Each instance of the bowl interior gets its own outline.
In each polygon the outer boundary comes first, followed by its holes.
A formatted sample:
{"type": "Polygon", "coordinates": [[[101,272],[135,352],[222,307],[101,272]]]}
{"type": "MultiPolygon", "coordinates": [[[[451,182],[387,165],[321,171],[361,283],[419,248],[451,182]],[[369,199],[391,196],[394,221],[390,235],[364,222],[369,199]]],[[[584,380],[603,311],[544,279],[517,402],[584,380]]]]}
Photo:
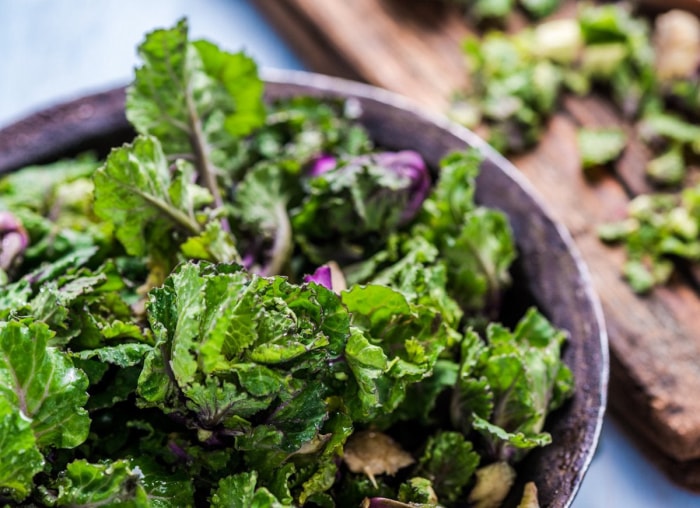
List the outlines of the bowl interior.
{"type": "MultiPolygon", "coordinates": [[[[587,272],[568,232],[552,218],[537,195],[514,167],[470,131],[423,112],[408,100],[371,86],[304,72],[267,71],[265,75],[267,100],[298,95],[308,95],[331,98],[348,98],[356,102],[361,112],[359,119],[366,127],[377,144],[391,150],[410,149],[418,151],[432,168],[437,168],[440,160],[446,153],[472,146],[480,149],[485,156],[477,188],[477,200],[482,204],[500,209],[508,215],[515,234],[519,255],[517,271],[518,285],[525,290],[511,295],[515,299],[531,297],[554,324],[568,331],[571,337],[563,354],[576,379],[576,391],[573,399],[549,418],[546,428],[553,434],[553,444],[530,454],[519,468],[518,486],[508,504],[517,505],[516,497],[526,481],[536,481],[541,506],[564,507],[571,504],[594,453],[603,419],[608,377],[607,341],[600,308],[587,272]]],[[[124,89],[120,88],[56,106],[30,116],[0,131],[0,174],[31,164],[41,163],[92,148],[101,153],[132,138],[134,134],[124,116],[124,89]]]]}

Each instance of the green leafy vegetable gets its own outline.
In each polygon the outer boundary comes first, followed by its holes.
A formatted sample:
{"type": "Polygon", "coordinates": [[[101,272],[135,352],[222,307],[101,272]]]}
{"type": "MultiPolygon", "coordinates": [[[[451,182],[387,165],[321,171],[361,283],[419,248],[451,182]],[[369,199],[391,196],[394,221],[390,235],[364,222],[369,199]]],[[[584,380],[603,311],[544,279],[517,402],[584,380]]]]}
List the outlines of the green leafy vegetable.
{"type": "MultiPolygon", "coordinates": [[[[546,21],[513,33],[489,30],[481,37],[473,36],[464,41],[464,51],[470,72],[469,86],[458,93],[451,112],[456,120],[481,131],[498,150],[508,153],[520,152],[533,147],[540,140],[549,119],[567,94],[601,96],[610,99],[622,119],[630,123],[630,130],[581,128],[576,136],[583,170],[613,164],[619,159],[628,137],[642,140],[651,155],[644,169],[648,181],[660,191],[670,192],[695,183],[687,168],[696,165],[700,151],[700,133],[697,124],[699,82],[692,54],[700,29],[696,17],[677,10],[654,17],[653,30],[648,18],[625,3],[583,5],[573,17],[546,21]]],[[[636,292],[644,293],[667,281],[673,272],[672,256],[695,260],[694,254],[667,232],[666,220],[647,221],[628,235],[620,231],[636,220],[631,202],[627,225],[612,224],[605,226],[602,235],[607,238],[628,237],[628,257],[623,273],[636,292]],[[661,253],[668,248],[682,254],[661,253]]],[[[474,2],[474,7],[500,16],[509,13],[512,1],[474,2]]],[[[545,13],[552,2],[526,2],[545,13]]]]}
{"type": "Polygon", "coordinates": [[[3,397],[0,401],[0,446],[3,451],[4,457],[0,470],[0,490],[4,495],[8,495],[16,501],[22,501],[33,488],[33,477],[44,467],[44,458],[38,449],[35,436],[32,430],[30,421],[12,405],[8,399],[3,397]]]}
{"type": "Polygon", "coordinates": [[[227,54],[206,41],[189,41],[185,20],[173,28],[151,32],[138,50],[144,62],[127,94],[127,115],[139,134],[99,163],[90,158],[30,169],[0,180],[0,415],[0,502],[37,506],[322,506],[456,506],[468,497],[478,463],[500,459],[517,462],[528,449],[550,442],[542,426],[547,412],[559,406],[571,392],[571,377],[559,356],[564,336],[538,314],[529,313],[513,332],[491,323],[483,341],[469,326],[483,326],[502,310],[516,248],[505,216],[473,201],[481,157],[473,151],[445,156],[437,183],[418,152],[390,152],[374,147],[351,105],[302,97],[265,106],[255,63],[243,54],[227,54]],[[27,193],[20,188],[33,178],[40,182],[27,193]]]}
{"type": "Polygon", "coordinates": [[[583,166],[585,169],[606,164],[617,159],[622,152],[626,144],[626,137],[622,131],[618,129],[579,129],[577,138],[583,166]]]}
{"type": "Polygon", "coordinates": [[[0,395],[24,418],[28,419],[38,447],[72,448],[79,445],[86,439],[90,423],[87,413],[82,407],[87,399],[87,380],[82,372],[74,367],[66,354],[49,346],[51,333],[46,326],[38,323],[26,324],[14,321],[0,323],[0,395]]]}
{"type": "MultiPolygon", "coordinates": [[[[173,179],[158,139],[143,136],[137,138],[132,145],[113,150],[104,166],[95,173],[95,213],[105,220],[109,220],[115,224],[116,234],[129,254],[139,256],[168,237],[168,233],[180,229],[184,234],[195,235],[201,233],[202,227],[194,216],[194,200],[187,183],[192,173],[185,164],[181,164],[173,179]]],[[[172,243],[161,248],[172,248],[172,243]]]]}
{"type": "Polygon", "coordinates": [[[217,169],[227,170],[227,161],[237,150],[237,138],[245,135],[264,123],[264,109],[261,98],[263,88],[254,62],[242,54],[231,54],[222,51],[209,42],[199,41],[192,43],[188,40],[188,23],[184,19],[171,29],[153,31],[139,48],[139,53],[145,64],[136,71],[135,80],[127,95],[127,117],[140,133],[153,135],[160,140],[167,155],[181,157],[188,156],[193,160],[203,184],[213,196],[215,207],[223,204],[217,181],[217,169]]]}
{"type": "Polygon", "coordinates": [[[452,418],[456,426],[464,428],[471,426],[484,437],[492,458],[507,461],[531,448],[548,444],[552,437],[542,431],[547,413],[559,407],[573,391],[571,370],[560,362],[560,349],[566,337],[532,307],[512,332],[497,324],[488,325],[485,345],[475,333],[468,333],[462,345],[462,363],[452,406],[453,410],[452,418]]]}
{"type": "Polygon", "coordinates": [[[480,461],[479,455],[474,451],[472,443],[466,440],[462,434],[457,432],[442,432],[429,439],[426,445],[426,449],[420,460],[418,470],[420,474],[431,481],[432,486],[439,499],[451,502],[455,502],[462,498],[461,494],[465,486],[468,485],[480,461]]]}
{"type": "Polygon", "coordinates": [[[629,208],[629,218],[619,222],[606,224],[599,228],[599,236],[606,242],[624,242],[628,257],[624,269],[624,275],[636,293],[646,293],[656,285],[666,282],[673,272],[672,258],[677,257],[695,261],[700,260],[700,209],[697,205],[700,198],[700,187],[696,186],[684,190],[681,196],[666,194],[641,195],[631,201],[629,208]]]}
{"type": "Polygon", "coordinates": [[[137,467],[131,467],[124,461],[99,464],[91,464],[84,460],[79,460],[69,463],[64,474],[58,482],[58,494],[55,503],[60,506],[99,506],[114,507],[118,506],[133,507],[148,506],[146,494],[141,482],[143,475],[137,467]]]}

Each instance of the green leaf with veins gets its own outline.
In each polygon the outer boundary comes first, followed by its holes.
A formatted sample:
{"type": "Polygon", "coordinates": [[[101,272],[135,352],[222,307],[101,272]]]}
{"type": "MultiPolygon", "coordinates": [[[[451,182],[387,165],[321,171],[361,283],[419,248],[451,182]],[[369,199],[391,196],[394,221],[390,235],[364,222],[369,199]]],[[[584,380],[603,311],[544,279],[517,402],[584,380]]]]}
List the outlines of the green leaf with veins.
{"type": "Polygon", "coordinates": [[[84,350],[74,355],[82,360],[98,358],[101,362],[115,365],[122,368],[134,366],[142,362],[146,354],[152,350],[152,346],[146,344],[132,343],[125,343],[112,346],[107,346],[93,350],[84,350]]]}
{"type": "Polygon", "coordinates": [[[457,236],[444,238],[441,253],[447,266],[447,271],[450,294],[467,310],[484,310],[491,314],[499,308],[503,291],[510,285],[511,279],[509,269],[516,255],[514,239],[507,217],[500,211],[480,207],[464,215],[462,227],[457,236]]]}
{"type": "Polygon", "coordinates": [[[478,336],[472,332],[468,332],[462,347],[462,364],[453,400],[452,413],[453,423],[466,431],[470,423],[486,440],[491,458],[515,462],[524,456],[524,452],[534,447],[549,444],[552,436],[542,431],[547,413],[557,408],[573,393],[571,370],[560,359],[561,349],[567,334],[556,328],[532,307],[519,322],[513,332],[496,323],[489,324],[486,331],[486,344],[480,344],[478,336]]]}
{"type": "Polygon", "coordinates": [[[149,342],[149,334],[138,325],[129,321],[133,319],[131,309],[124,299],[121,293],[126,287],[128,280],[123,279],[112,262],[107,262],[95,271],[83,268],[56,278],[43,284],[37,294],[30,302],[27,315],[31,315],[35,320],[46,323],[56,334],[50,341],[50,345],[55,346],[71,343],[73,349],[95,349],[108,342],[128,341],[149,342]]]}
{"type": "Polygon", "coordinates": [[[149,508],[194,507],[194,487],[192,479],[181,471],[173,472],[163,469],[156,461],[149,458],[139,457],[140,458],[128,460],[130,469],[135,473],[137,468],[142,474],[140,481],[147,498],[149,508]]]}
{"type": "Polygon", "coordinates": [[[31,421],[31,427],[39,447],[74,448],[86,440],[91,420],[83,407],[87,401],[88,379],[79,369],[75,369],[67,354],[48,346],[52,333],[44,324],[11,322],[0,322],[0,394],[19,412],[31,421]]]}
{"type": "MultiPolygon", "coordinates": [[[[365,281],[372,284],[388,286],[402,293],[410,303],[435,308],[449,327],[456,329],[464,313],[457,303],[447,292],[448,280],[446,267],[439,259],[439,252],[436,246],[428,241],[424,236],[414,236],[402,239],[399,246],[400,253],[396,253],[395,260],[391,252],[384,250],[374,256],[380,266],[388,265],[375,273],[365,281]],[[380,257],[390,260],[390,264],[380,261],[380,257]],[[404,256],[399,258],[399,254],[404,256]]],[[[375,262],[370,259],[368,266],[375,262]]]]}
{"type": "Polygon", "coordinates": [[[169,277],[163,287],[152,290],[148,309],[152,328],[157,341],[156,348],[147,356],[139,383],[139,392],[145,405],[162,407],[166,412],[183,411],[205,429],[221,426],[232,429],[248,426],[244,419],[268,409],[267,422],[284,431],[283,448],[291,452],[315,435],[326,416],[324,376],[331,376],[326,363],[341,356],[350,317],[336,294],[318,285],[296,286],[279,277],[267,279],[255,276],[235,266],[187,263],[183,265],[169,277]]]}
{"type": "Polygon", "coordinates": [[[262,96],[263,85],[257,74],[257,68],[253,60],[242,54],[225,53],[206,41],[189,42],[187,21],[183,19],[173,29],[153,31],[138,49],[144,65],[136,70],[135,81],[128,91],[126,105],[127,117],[140,133],[150,134],[160,139],[169,157],[186,157],[194,162],[200,182],[211,192],[216,208],[223,206],[217,180],[220,170],[230,170],[237,151],[239,138],[248,134],[255,128],[263,125],[265,118],[262,96]]]}
{"type": "Polygon", "coordinates": [[[438,357],[449,342],[450,331],[434,308],[418,305],[411,305],[401,293],[385,286],[369,285],[352,287],[341,294],[342,301],[351,313],[353,329],[345,351],[346,360],[353,374],[355,383],[346,385],[345,403],[354,419],[366,421],[391,413],[405,398],[407,386],[429,376],[438,357]]]}
{"type": "Polygon", "coordinates": [[[441,501],[455,502],[461,498],[462,491],[469,482],[480,462],[480,456],[473,448],[472,442],[467,441],[461,433],[443,431],[429,438],[424,452],[419,461],[417,471],[419,475],[430,480],[435,491],[441,501]]]}
{"type": "Polygon", "coordinates": [[[0,293],[0,320],[6,320],[14,312],[18,312],[26,307],[32,295],[32,291],[30,283],[25,279],[3,286],[3,289],[0,293]]]}
{"type": "Polygon", "coordinates": [[[212,110],[223,111],[227,113],[224,123],[225,130],[235,136],[246,136],[255,129],[263,125],[265,118],[265,110],[262,99],[264,85],[258,74],[257,66],[254,60],[242,53],[233,54],[223,51],[210,42],[201,40],[192,43],[199,53],[206,74],[216,81],[216,84],[227,92],[230,97],[221,97],[221,103],[228,103],[228,107],[219,110],[219,106],[211,106],[212,110]]]}
{"type": "Polygon", "coordinates": [[[121,460],[96,464],[92,464],[84,460],[76,460],[67,465],[66,471],[59,478],[57,482],[58,490],[56,501],[57,506],[90,506],[136,508],[149,507],[149,502],[142,483],[143,474],[137,466],[131,466],[127,461],[121,460]]]}
{"type": "MultiPolygon", "coordinates": [[[[94,174],[95,190],[95,213],[100,217],[114,224],[116,235],[128,253],[135,256],[143,256],[152,248],[157,247],[164,252],[177,246],[176,232],[191,236],[200,234],[203,228],[197,221],[184,189],[189,185],[182,180],[186,178],[185,171],[178,171],[172,177],[159,141],[155,138],[147,136],[138,136],[132,144],[112,150],[105,164],[94,174]],[[156,232],[170,232],[170,245],[154,245],[154,234],[156,232]]],[[[159,234],[157,239],[162,240],[167,235],[159,234]]]]}
{"type": "Polygon", "coordinates": [[[2,450],[3,458],[0,462],[0,492],[11,497],[16,501],[21,501],[33,490],[33,477],[44,467],[44,458],[37,448],[36,440],[31,427],[31,423],[8,399],[3,396],[0,400],[0,450],[2,450]]]}

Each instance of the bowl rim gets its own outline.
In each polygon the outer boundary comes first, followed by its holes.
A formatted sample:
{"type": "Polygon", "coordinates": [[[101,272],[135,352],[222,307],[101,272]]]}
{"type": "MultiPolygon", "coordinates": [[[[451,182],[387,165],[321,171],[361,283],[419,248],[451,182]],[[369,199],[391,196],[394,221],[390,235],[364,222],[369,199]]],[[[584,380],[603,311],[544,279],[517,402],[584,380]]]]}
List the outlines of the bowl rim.
{"type": "MultiPolygon", "coordinates": [[[[544,217],[552,226],[571,257],[583,289],[583,298],[588,304],[595,319],[596,352],[600,354],[597,413],[589,418],[596,423],[591,427],[587,427],[585,438],[586,450],[580,450],[580,466],[563,506],[567,507],[572,504],[592,461],[599,442],[606,410],[609,369],[608,335],[601,303],[594,289],[591,274],[569,230],[554,215],[550,207],[530,181],[507,159],[471,130],[450,120],[446,116],[429,110],[411,98],[379,87],[350,80],[307,71],[268,68],[260,68],[261,77],[267,85],[289,85],[313,89],[323,96],[334,97],[342,96],[380,102],[393,109],[412,115],[447,132],[467,145],[476,148],[523,191],[541,211],[544,217]]],[[[125,85],[55,104],[30,114],[0,129],[0,176],[31,163],[47,162],[60,153],[74,149],[87,139],[92,140],[109,135],[128,126],[124,113],[125,85]]]]}

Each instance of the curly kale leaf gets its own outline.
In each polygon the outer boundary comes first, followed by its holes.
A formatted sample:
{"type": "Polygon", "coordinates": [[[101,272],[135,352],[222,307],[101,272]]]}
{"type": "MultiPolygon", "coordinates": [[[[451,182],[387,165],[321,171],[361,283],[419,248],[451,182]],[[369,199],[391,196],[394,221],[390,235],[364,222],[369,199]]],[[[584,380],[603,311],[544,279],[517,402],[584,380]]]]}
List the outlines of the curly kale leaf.
{"type": "Polygon", "coordinates": [[[424,237],[438,248],[439,254],[446,267],[449,294],[467,311],[492,313],[499,307],[501,295],[511,282],[509,268],[516,255],[514,238],[506,216],[501,212],[476,205],[474,201],[475,183],[482,157],[476,150],[460,153],[454,153],[444,158],[441,164],[440,178],[424,206],[423,212],[413,232],[424,237]]]}
{"type": "Polygon", "coordinates": [[[571,371],[561,360],[561,348],[567,336],[564,332],[555,328],[548,320],[532,307],[512,332],[499,324],[488,325],[485,343],[473,332],[468,332],[462,344],[462,363],[453,399],[452,414],[453,424],[466,431],[471,427],[484,437],[490,458],[514,462],[522,458],[527,450],[551,443],[551,436],[543,430],[545,419],[549,412],[561,406],[573,392],[573,380],[571,371]]]}
{"type": "Polygon", "coordinates": [[[407,387],[430,376],[436,361],[449,342],[450,331],[434,308],[410,304],[402,293],[385,286],[370,285],[353,287],[342,293],[342,300],[352,315],[352,329],[344,355],[357,384],[347,384],[344,399],[353,418],[360,421],[370,421],[395,410],[405,398],[407,387]]]}
{"type": "Polygon", "coordinates": [[[324,378],[334,375],[326,366],[339,359],[343,351],[349,327],[349,316],[334,293],[318,285],[295,286],[280,278],[264,278],[252,275],[235,266],[187,263],[183,265],[167,279],[165,285],[151,292],[148,313],[157,343],[155,349],[148,355],[138,386],[143,405],[160,407],[165,411],[185,414],[205,434],[210,431],[239,432],[249,428],[248,419],[264,411],[269,413],[265,423],[285,433],[283,447],[292,451],[316,434],[326,416],[324,394],[327,389],[324,378]],[[307,419],[302,421],[294,417],[295,412],[306,415],[307,419]]]}
{"type": "Polygon", "coordinates": [[[114,224],[117,236],[128,253],[135,256],[143,256],[153,244],[168,237],[163,231],[172,232],[179,230],[190,235],[202,233],[202,227],[195,218],[191,186],[187,181],[185,166],[181,165],[176,173],[172,176],[160,143],[156,138],[148,136],[138,136],[132,144],[113,150],[102,167],[97,170],[93,177],[95,184],[95,213],[104,220],[114,224]]]}

